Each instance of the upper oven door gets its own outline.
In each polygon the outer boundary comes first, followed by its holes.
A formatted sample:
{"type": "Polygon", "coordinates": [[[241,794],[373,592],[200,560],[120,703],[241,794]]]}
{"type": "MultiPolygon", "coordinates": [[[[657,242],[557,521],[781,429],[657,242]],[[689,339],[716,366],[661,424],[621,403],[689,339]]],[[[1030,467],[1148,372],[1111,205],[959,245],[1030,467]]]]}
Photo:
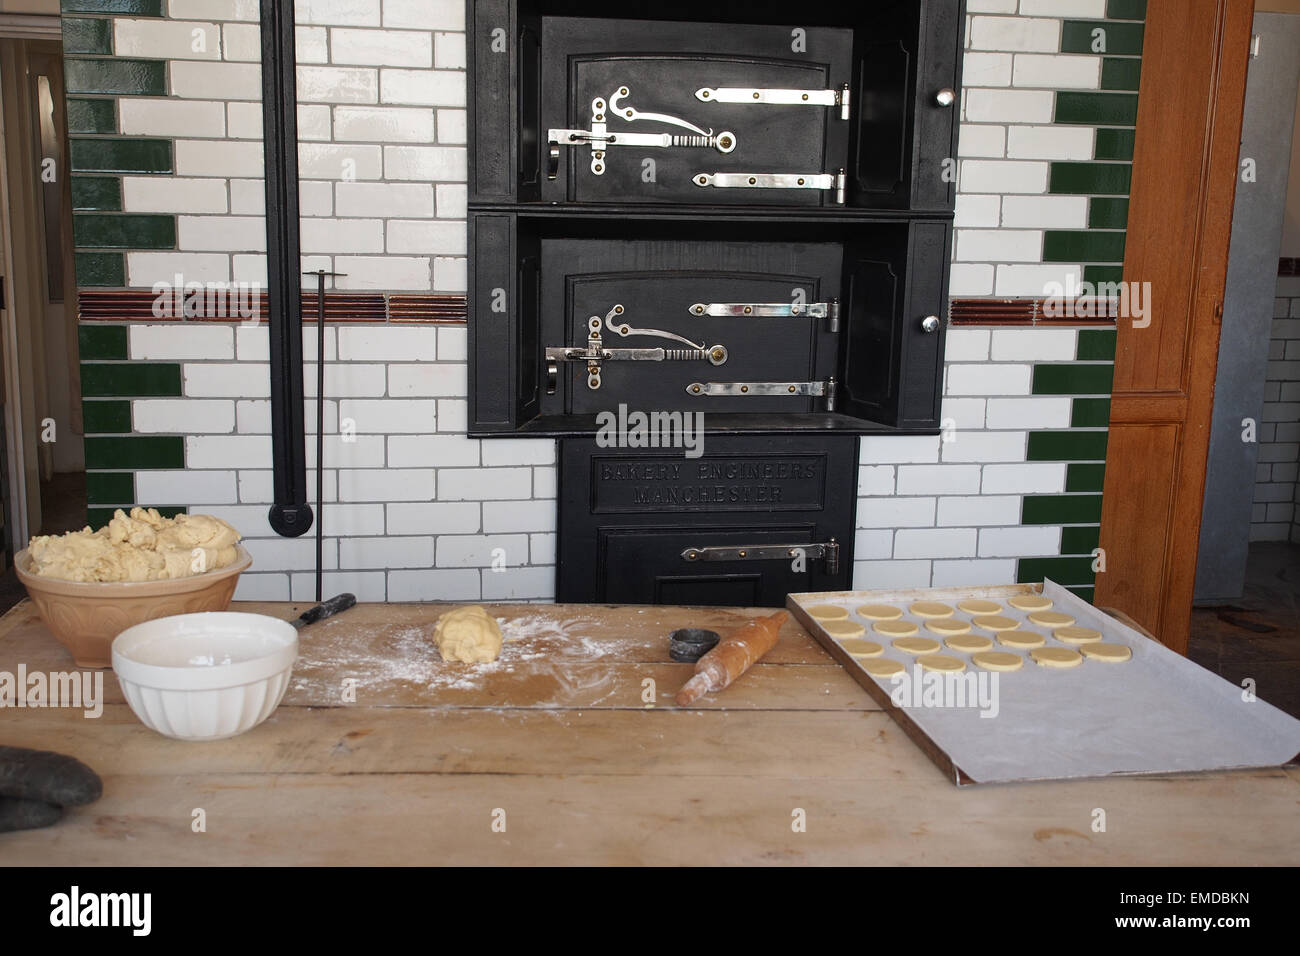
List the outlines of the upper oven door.
{"type": "Polygon", "coordinates": [[[853,32],[845,29],[561,18],[542,19],[541,178],[543,200],[555,202],[624,203],[687,203],[715,205],[837,206],[844,202],[852,99],[850,92],[853,32]]]}

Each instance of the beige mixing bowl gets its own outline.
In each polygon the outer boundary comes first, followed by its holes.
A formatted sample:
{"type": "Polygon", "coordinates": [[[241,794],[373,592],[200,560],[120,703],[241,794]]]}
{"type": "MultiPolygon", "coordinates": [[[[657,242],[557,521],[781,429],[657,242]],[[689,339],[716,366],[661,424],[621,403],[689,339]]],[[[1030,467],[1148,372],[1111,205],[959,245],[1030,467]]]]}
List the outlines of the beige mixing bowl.
{"type": "Polygon", "coordinates": [[[234,562],[222,568],[184,578],[141,582],[73,582],[31,574],[31,558],[26,548],[15,555],[15,571],[24,585],[42,620],[60,643],[70,650],[78,667],[110,667],[112,640],[128,627],[157,618],[187,613],[228,610],[239,575],[252,564],[251,555],[240,545],[234,562]]]}

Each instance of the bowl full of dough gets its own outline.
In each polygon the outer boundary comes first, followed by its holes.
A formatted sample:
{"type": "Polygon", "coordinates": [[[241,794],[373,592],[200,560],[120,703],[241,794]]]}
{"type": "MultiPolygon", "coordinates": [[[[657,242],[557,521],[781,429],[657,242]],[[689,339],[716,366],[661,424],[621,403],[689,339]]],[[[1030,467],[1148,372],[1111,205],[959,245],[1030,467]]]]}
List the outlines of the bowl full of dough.
{"type": "Polygon", "coordinates": [[[133,508],[128,515],[119,509],[105,527],[93,532],[88,528],[60,536],[37,536],[14,557],[15,570],[46,627],[70,651],[78,667],[109,667],[113,639],[132,625],[172,615],[228,609],[240,574],[252,564],[252,558],[239,542],[239,533],[224,521],[209,515],[177,515],[174,519],[163,517],[154,509],[133,508]]]}
{"type": "Polygon", "coordinates": [[[246,732],[263,722],[279,705],[287,689],[298,648],[297,630],[289,622],[257,614],[230,612],[207,612],[179,615],[147,621],[126,629],[112,641],[112,665],[129,707],[147,727],[172,738],[197,741],[225,739],[246,732]]]}

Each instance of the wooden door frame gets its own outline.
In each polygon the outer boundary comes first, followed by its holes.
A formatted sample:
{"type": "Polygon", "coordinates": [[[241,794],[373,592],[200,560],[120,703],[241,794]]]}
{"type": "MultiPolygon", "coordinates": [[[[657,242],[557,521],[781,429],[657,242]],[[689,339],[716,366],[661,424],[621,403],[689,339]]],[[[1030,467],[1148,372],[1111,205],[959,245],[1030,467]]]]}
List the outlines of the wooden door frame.
{"type": "Polygon", "coordinates": [[[1096,602],[1124,611],[1171,648],[1186,654],[1202,509],[1253,12],[1254,0],[1201,0],[1190,6],[1183,0],[1149,0],[1147,12],[1123,281],[1151,284],[1146,304],[1149,326],[1121,317],[1118,323],[1115,369],[1100,538],[1106,569],[1097,576],[1096,602]]]}

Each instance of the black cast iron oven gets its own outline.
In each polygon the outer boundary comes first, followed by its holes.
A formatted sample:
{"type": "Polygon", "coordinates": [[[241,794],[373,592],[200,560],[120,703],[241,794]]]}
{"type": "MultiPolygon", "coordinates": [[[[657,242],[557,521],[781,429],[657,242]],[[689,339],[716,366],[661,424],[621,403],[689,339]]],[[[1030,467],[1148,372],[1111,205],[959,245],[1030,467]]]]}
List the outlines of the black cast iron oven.
{"type": "Polygon", "coordinates": [[[886,0],[872,5],[662,2],[632,20],[589,0],[468,0],[467,29],[470,38],[469,403],[471,434],[560,437],[559,600],[681,604],[782,604],[787,590],[843,588],[850,585],[860,434],[937,432],[952,213],[962,4],[956,0],[886,0]]]}

